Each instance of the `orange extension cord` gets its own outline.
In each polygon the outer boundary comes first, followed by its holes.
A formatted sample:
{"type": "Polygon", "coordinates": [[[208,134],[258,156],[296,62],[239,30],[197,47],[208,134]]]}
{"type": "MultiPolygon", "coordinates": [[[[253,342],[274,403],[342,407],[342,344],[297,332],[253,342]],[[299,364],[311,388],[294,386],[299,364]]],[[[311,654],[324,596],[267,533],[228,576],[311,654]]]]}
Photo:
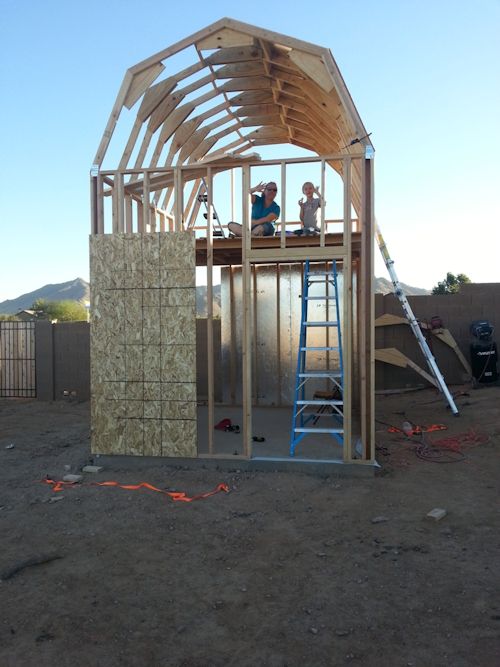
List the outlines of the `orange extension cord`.
{"type": "Polygon", "coordinates": [[[84,486],[99,486],[118,487],[127,490],[137,490],[144,488],[157,492],[170,497],[173,501],[190,502],[206,498],[221,492],[229,493],[229,486],[223,483],[218,484],[216,488],[208,492],[191,496],[187,496],[185,492],[172,492],[163,490],[145,482],[133,485],[127,485],[121,484],[115,481],[95,482],[88,483],[83,485],[77,482],[63,481],[57,481],[47,478],[41,481],[50,485],[55,492],[63,491],[65,487],[84,486]]]}

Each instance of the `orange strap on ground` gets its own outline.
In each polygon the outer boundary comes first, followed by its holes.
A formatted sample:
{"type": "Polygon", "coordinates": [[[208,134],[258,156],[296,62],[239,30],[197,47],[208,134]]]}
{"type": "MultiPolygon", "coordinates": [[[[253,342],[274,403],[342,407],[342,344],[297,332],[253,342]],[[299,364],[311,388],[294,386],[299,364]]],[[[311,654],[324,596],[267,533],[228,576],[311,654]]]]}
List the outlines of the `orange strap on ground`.
{"type": "MultiPolygon", "coordinates": [[[[421,433],[438,431],[447,430],[447,426],[443,424],[432,424],[428,426],[421,426],[415,425],[411,433],[413,435],[419,434],[421,433]]],[[[389,433],[404,433],[403,430],[394,426],[392,426],[387,429],[389,433]]]]}
{"type": "MultiPolygon", "coordinates": [[[[185,492],[171,492],[160,489],[148,483],[144,482],[133,485],[124,485],[114,481],[107,481],[103,482],[93,482],[83,485],[92,486],[110,486],[117,487],[128,490],[137,490],[144,488],[169,496],[173,501],[190,502],[206,498],[221,492],[229,493],[229,486],[223,483],[218,484],[216,488],[208,492],[191,496],[187,496],[185,492]]],[[[53,491],[58,492],[64,490],[64,487],[83,486],[77,482],[57,481],[46,478],[42,481],[52,486],[53,491]]]]}

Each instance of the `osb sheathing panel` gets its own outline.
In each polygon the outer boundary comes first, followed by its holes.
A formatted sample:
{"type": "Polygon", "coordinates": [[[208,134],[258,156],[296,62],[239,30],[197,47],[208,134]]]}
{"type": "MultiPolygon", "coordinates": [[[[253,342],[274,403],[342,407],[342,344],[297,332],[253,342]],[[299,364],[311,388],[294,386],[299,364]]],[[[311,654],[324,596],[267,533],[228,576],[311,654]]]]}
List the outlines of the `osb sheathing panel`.
{"type": "Polygon", "coordinates": [[[181,457],[196,457],[196,330],[195,307],[195,247],[193,235],[183,232],[154,234],[120,234],[92,236],[90,240],[91,292],[91,330],[92,448],[93,453],[181,457]]]}

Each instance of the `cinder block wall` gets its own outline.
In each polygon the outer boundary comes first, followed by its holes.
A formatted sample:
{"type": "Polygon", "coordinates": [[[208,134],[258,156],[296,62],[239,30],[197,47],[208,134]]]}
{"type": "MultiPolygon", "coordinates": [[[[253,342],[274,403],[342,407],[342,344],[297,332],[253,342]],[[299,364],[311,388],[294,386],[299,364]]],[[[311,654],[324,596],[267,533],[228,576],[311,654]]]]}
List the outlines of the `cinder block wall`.
{"type": "Polygon", "coordinates": [[[90,237],[91,309],[91,446],[93,453],[196,457],[196,330],[195,307],[195,243],[193,234],[181,233],[99,235],[90,237]]]}
{"type": "MultiPolygon", "coordinates": [[[[408,300],[418,320],[429,321],[435,315],[441,316],[444,325],[451,333],[465,357],[470,361],[469,347],[472,340],[469,331],[471,321],[479,319],[489,319],[495,327],[498,336],[500,333],[500,283],[472,283],[463,286],[458,294],[445,295],[411,296],[408,300]]],[[[426,371],[427,364],[409,327],[405,325],[376,327],[376,348],[395,347],[426,371]]],[[[425,383],[425,380],[413,371],[395,367],[376,361],[376,389],[400,388],[425,383]]],[[[454,351],[442,342],[432,337],[432,349],[438,365],[448,384],[460,384],[468,378],[454,351]]],[[[385,313],[403,316],[400,301],[393,295],[376,294],[375,299],[375,312],[376,318],[385,313]]]]}
{"type": "MultiPolygon", "coordinates": [[[[84,323],[59,323],[54,325],[45,321],[38,321],[36,325],[36,356],[37,398],[41,400],[61,399],[63,390],[76,391],[78,400],[87,400],[90,396],[89,371],[89,342],[88,325],[84,323]]],[[[434,315],[439,315],[451,332],[465,357],[469,360],[469,347],[471,340],[469,333],[470,323],[476,319],[489,319],[496,328],[496,340],[500,341],[500,283],[463,285],[460,295],[418,296],[408,298],[418,320],[429,320],[434,315]]],[[[408,325],[376,328],[376,347],[396,347],[426,370],[426,364],[408,325]]],[[[376,362],[376,385],[378,389],[413,386],[425,382],[415,372],[376,362]]],[[[433,339],[433,351],[448,384],[461,384],[466,375],[458,359],[451,349],[439,340],[433,339]]],[[[196,358],[197,397],[203,399],[207,394],[206,343],[206,320],[198,319],[196,323],[196,358]]],[[[214,320],[214,336],[215,400],[222,400],[222,391],[220,335],[220,320],[214,320]]],[[[402,316],[401,303],[392,295],[378,295],[375,299],[377,317],[385,312],[402,316]]],[[[161,305],[156,315],[161,319],[161,305]]],[[[115,341],[120,340],[121,333],[115,341]]]]}

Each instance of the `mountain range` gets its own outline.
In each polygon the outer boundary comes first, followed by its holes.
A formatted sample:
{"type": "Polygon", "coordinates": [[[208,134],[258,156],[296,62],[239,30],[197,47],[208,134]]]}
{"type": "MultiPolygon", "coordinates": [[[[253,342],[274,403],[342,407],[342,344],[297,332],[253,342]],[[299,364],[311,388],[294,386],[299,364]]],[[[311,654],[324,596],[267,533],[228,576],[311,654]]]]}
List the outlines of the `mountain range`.
{"type": "MultiPolygon", "coordinates": [[[[28,310],[38,298],[49,301],[72,300],[82,302],[90,301],[90,287],[88,281],[78,278],[67,282],[56,284],[49,284],[13,299],[0,302],[0,314],[14,315],[21,310],[28,310]]],[[[206,315],[206,286],[196,286],[196,304],[197,314],[201,316],[206,315]]],[[[375,278],[375,292],[384,294],[393,293],[392,283],[384,278],[375,278]]],[[[421,295],[430,294],[429,290],[414,287],[401,283],[406,295],[421,295]]],[[[214,316],[220,315],[220,285],[214,285],[214,316]]]]}

